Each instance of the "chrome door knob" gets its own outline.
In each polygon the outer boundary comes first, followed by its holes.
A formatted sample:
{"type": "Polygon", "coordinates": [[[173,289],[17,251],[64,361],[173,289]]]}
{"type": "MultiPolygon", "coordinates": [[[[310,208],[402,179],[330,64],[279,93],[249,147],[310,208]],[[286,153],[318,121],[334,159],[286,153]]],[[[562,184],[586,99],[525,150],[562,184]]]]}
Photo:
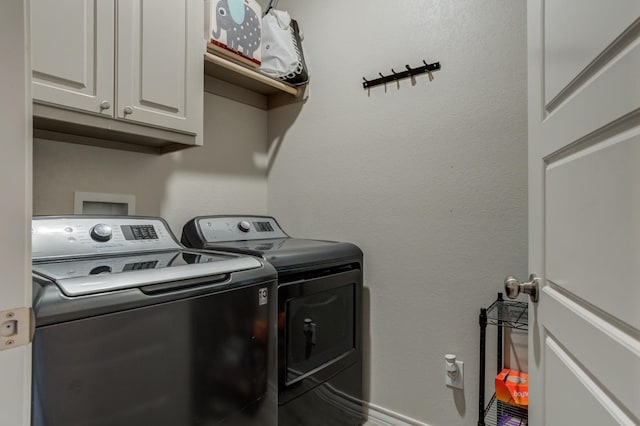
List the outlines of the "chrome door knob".
{"type": "Polygon", "coordinates": [[[520,293],[529,294],[532,302],[537,303],[539,298],[539,289],[540,279],[534,274],[529,275],[529,282],[521,283],[518,279],[513,276],[509,276],[505,279],[504,286],[507,296],[511,299],[517,298],[520,293]]]}
{"type": "Polygon", "coordinates": [[[100,109],[102,110],[106,110],[110,109],[110,102],[106,100],[103,100],[100,104],[100,109]]]}
{"type": "Polygon", "coordinates": [[[130,106],[125,106],[123,109],[123,111],[124,115],[128,115],[133,113],[133,108],[130,106]]]}

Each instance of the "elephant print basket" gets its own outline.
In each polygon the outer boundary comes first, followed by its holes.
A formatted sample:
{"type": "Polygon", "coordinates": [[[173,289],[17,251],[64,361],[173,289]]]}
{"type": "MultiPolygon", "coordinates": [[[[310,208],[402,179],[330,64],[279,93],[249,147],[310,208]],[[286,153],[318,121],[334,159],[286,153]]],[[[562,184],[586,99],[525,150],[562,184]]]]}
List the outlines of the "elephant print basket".
{"type": "Polygon", "coordinates": [[[261,65],[261,48],[262,34],[261,27],[262,11],[260,5],[254,0],[205,0],[205,14],[208,45],[208,49],[223,55],[243,64],[256,68],[261,65]]]}

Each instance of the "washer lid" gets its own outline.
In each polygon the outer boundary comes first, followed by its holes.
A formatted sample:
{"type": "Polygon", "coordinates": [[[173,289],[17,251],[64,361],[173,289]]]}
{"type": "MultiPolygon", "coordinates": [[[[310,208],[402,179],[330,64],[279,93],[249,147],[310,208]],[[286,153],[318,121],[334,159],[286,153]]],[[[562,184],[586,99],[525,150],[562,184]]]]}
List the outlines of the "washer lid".
{"type": "Polygon", "coordinates": [[[274,266],[278,271],[318,265],[362,257],[362,251],[353,243],[291,238],[277,238],[273,239],[238,241],[205,244],[204,249],[229,251],[260,256],[274,266]]]}
{"type": "Polygon", "coordinates": [[[289,237],[282,229],[274,218],[269,216],[250,216],[229,215],[225,216],[201,216],[193,218],[184,225],[181,241],[185,246],[195,248],[227,251],[263,257],[280,272],[302,268],[320,266],[324,264],[362,258],[363,252],[355,245],[350,243],[319,240],[303,239],[289,237]]]}
{"type": "Polygon", "coordinates": [[[215,278],[235,272],[263,267],[262,263],[253,257],[222,254],[207,254],[180,250],[129,256],[114,256],[42,263],[34,263],[33,268],[34,273],[55,282],[67,296],[79,296],[176,281],[197,278],[215,278]]]}

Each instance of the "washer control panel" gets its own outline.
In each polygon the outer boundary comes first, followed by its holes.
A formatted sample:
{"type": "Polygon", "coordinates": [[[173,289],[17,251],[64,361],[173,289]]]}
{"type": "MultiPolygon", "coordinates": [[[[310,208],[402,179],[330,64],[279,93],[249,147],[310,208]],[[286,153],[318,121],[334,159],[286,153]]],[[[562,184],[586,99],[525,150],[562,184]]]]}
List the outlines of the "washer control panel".
{"type": "Polygon", "coordinates": [[[280,238],[284,238],[288,237],[278,225],[274,218],[266,216],[215,216],[199,218],[196,223],[206,242],[216,242],[267,239],[280,238]]]}
{"type": "Polygon", "coordinates": [[[34,260],[102,254],[113,254],[178,249],[182,248],[177,242],[166,223],[161,218],[129,217],[70,216],[72,217],[34,217],[32,221],[32,256],[34,260]]]}

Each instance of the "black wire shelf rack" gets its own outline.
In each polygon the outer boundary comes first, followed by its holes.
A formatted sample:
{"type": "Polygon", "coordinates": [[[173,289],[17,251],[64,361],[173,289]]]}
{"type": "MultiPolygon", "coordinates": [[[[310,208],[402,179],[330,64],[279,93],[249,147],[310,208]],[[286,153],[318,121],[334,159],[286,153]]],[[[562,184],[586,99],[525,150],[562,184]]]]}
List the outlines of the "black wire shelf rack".
{"type": "Polygon", "coordinates": [[[528,409],[515,406],[504,402],[497,399],[495,394],[494,394],[487,407],[484,414],[484,421],[486,425],[507,426],[523,426],[528,425],[528,409]]]}
{"type": "Polygon", "coordinates": [[[489,306],[486,311],[488,325],[493,325],[521,330],[528,330],[528,305],[526,302],[510,301],[499,299],[489,306]]]}
{"type": "Polygon", "coordinates": [[[480,335],[480,360],[478,418],[478,426],[515,426],[528,425],[528,414],[527,409],[508,404],[496,399],[495,392],[485,407],[485,383],[486,373],[485,369],[486,359],[486,333],[487,325],[496,326],[497,333],[496,360],[496,374],[503,370],[503,328],[509,328],[528,332],[528,304],[524,302],[503,300],[503,293],[498,293],[497,299],[487,308],[482,308],[479,315],[480,335]]]}

